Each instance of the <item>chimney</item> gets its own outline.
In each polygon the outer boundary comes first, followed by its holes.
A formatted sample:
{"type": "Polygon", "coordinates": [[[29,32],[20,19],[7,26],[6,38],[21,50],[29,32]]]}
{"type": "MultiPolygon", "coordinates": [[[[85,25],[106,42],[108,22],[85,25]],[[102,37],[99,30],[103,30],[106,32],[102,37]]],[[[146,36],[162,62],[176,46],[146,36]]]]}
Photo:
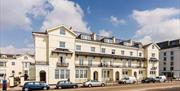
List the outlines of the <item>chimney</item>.
{"type": "Polygon", "coordinates": [[[72,25],[69,29],[70,31],[72,29],[72,25]]]}
{"type": "Polygon", "coordinates": [[[92,39],[95,40],[96,40],[96,33],[93,32],[92,35],[92,39]]]}
{"type": "Polygon", "coordinates": [[[114,36],[112,37],[113,43],[116,43],[116,38],[114,36]]]}

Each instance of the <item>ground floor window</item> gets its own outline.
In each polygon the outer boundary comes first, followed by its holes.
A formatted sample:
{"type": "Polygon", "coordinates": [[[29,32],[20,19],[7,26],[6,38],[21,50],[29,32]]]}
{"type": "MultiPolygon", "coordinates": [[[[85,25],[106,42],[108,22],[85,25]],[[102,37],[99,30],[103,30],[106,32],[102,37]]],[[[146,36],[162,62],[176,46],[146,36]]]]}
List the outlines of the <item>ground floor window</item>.
{"type": "Polygon", "coordinates": [[[156,71],[150,71],[150,74],[156,74],[156,71]]]}
{"type": "Polygon", "coordinates": [[[87,69],[76,69],[76,78],[87,78],[87,69]]]}
{"type": "Polygon", "coordinates": [[[67,69],[55,69],[55,79],[69,79],[70,77],[70,71],[67,69]]]}
{"type": "Polygon", "coordinates": [[[140,69],[139,74],[143,74],[143,70],[142,72],[140,69]]]}
{"type": "Polygon", "coordinates": [[[123,75],[128,75],[128,71],[123,71],[123,75]]]}

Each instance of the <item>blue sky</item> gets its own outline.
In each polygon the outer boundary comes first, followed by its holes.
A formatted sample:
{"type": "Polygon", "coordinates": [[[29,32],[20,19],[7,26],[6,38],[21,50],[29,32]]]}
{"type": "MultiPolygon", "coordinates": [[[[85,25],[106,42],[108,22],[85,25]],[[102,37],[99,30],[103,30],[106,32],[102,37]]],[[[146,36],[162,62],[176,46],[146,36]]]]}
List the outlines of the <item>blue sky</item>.
{"type": "Polygon", "coordinates": [[[11,2],[10,0],[4,1],[1,0],[1,5],[0,40],[0,45],[1,51],[11,50],[18,51],[29,49],[33,49],[32,31],[42,31],[45,29],[65,22],[65,25],[75,27],[74,30],[77,29],[76,31],[89,32],[95,32],[98,34],[108,36],[113,36],[117,37],[121,39],[132,39],[137,41],[148,42],[157,42],[167,40],[175,39],[179,38],[180,34],[180,22],[179,24],[180,16],[180,0],[71,0],[73,1],[55,0],[51,1],[45,0],[39,0],[31,1],[27,0],[21,1],[22,0],[11,2]],[[173,30],[169,35],[167,32],[168,30],[173,30]],[[22,3],[27,3],[28,1],[29,5],[25,5],[22,3]],[[164,37],[161,37],[162,34],[164,34],[164,37]],[[19,5],[20,2],[23,5],[19,5]],[[7,5],[11,6],[12,3],[12,8],[7,5]],[[65,6],[68,9],[64,9],[65,6]],[[74,22],[68,22],[72,20],[74,22]],[[168,27],[162,28],[160,28],[166,26],[168,27]],[[159,23],[164,23],[162,25],[159,23]]]}

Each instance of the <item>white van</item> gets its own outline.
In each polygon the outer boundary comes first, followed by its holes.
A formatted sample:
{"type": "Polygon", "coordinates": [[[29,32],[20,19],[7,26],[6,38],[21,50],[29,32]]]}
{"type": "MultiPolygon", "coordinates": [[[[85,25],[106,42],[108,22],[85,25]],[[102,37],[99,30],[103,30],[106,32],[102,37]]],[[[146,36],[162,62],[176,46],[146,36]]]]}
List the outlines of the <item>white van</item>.
{"type": "Polygon", "coordinates": [[[125,77],[120,80],[119,83],[120,84],[125,84],[129,83],[130,84],[138,82],[137,81],[135,77],[131,76],[127,77],[125,77]]]}
{"type": "Polygon", "coordinates": [[[167,79],[166,76],[158,76],[155,78],[156,82],[166,82],[167,79]]]}

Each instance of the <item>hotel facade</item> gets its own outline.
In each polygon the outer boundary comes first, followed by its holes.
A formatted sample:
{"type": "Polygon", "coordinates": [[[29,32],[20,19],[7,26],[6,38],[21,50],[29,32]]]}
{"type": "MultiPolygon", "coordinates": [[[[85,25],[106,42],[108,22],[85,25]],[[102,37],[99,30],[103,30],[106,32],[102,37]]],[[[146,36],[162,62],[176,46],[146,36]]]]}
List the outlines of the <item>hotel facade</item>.
{"type": "Polygon", "coordinates": [[[167,41],[166,41],[158,43],[157,43],[161,49],[160,52],[160,74],[162,74],[168,77],[173,77],[178,79],[179,78],[180,80],[180,39],[175,40],[167,41]]]}
{"type": "Polygon", "coordinates": [[[154,77],[159,75],[159,48],[156,44],[152,43],[143,46],[141,43],[130,40],[121,40],[114,37],[105,37],[97,35],[94,33],[90,34],[77,32],[72,30],[72,28],[67,28],[63,25],[50,29],[48,29],[44,32],[32,32],[35,46],[35,75],[36,81],[44,81],[50,84],[55,84],[59,81],[64,79],[68,79],[73,82],[77,83],[81,83],[90,80],[97,80],[107,82],[111,82],[116,81],[124,77],[129,76],[135,76],[139,81],[145,77],[154,77]]]}

